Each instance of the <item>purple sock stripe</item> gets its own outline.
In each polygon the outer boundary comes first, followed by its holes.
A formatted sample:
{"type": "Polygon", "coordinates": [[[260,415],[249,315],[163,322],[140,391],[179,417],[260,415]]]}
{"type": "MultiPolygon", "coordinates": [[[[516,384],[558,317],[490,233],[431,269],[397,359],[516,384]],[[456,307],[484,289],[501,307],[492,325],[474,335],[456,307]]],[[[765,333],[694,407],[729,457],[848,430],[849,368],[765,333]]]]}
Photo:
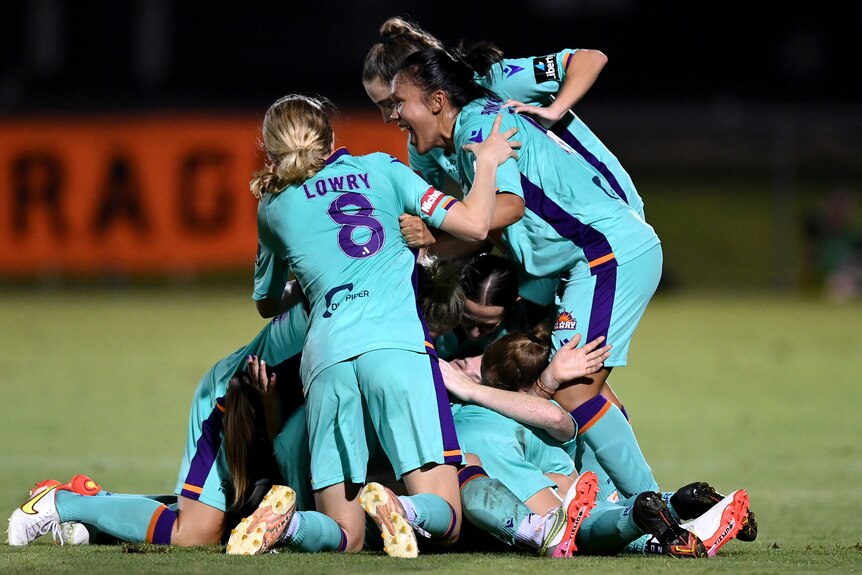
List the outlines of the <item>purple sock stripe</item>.
{"type": "Polygon", "coordinates": [[[149,543],[161,545],[169,545],[171,541],[172,530],[177,518],[177,513],[166,506],[162,506],[157,512],[159,515],[152,530],[152,534],[149,543]]]}
{"type": "Polygon", "coordinates": [[[337,551],[340,552],[345,552],[347,548],[348,541],[347,536],[344,530],[340,528],[341,536],[341,541],[338,547],[337,551]]]}
{"type": "Polygon", "coordinates": [[[601,395],[597,396],[589,400],[571,412],[571,415],[575,421],[578,427],[579,435],[601,411],[609,403],[608,399],[601,395]]]}
{"type": "MultiPolygon", "coordinates": [[[[613,250],[605,235],[594,228],[581,222],[545,195],[544,190],[529,180],[521,173],[521,182],[525,200],[525,206],[547,223],[559,234],[584,250],[585,259],[589,262],[611,254],[613,250]]],[[[590,272],[594,275],[603,270],[617,266],[616,258],[612,258],[607,261],[592,268],[590,272]]]]}
{"type": "Polygon", "coordinates": [[[433,377],[437,402],[438,415],[443,442],[444,456],[444,462],[450,464],[460,464],[462,460],[462,454],[456,431],[448,396],[439,366],[439,359],[435,356],[429,355],[429,360],[433,377]]]}
{"type": "Polygon", "coordinates": [[[202,424],[202,433],[196,445],[196,452],[190,464],[188,473],[184,482],[189,487],[182,489],[181,495],[190,499],[198,500],[202,489],[213,466],[222,443],[223,409],[224,398],[219,397],[216,401],[216,405],[210,415],[202,424]]]}
{"type": "Polygon", "coordinates": [[[606,337],[605,345],[612,342],[607,340],[614,306],[616,291],[617,268],[614,267],[595,274],[596,282],[593,294],[588,332],[585,342],[589,342],[600,336],[606,337]]]}
{"type": "Polygon", "coordinates": [[[438,537],[431,538],[434,541],[441,542],[446,541],[451,538],[451,537],[454,532],[457,521],[456,520],[456,515],[451,505],[447,501],[447,505],[450,510],[450,524],[448,528],[444,534],[438,537]]]}
{"type": "Polygon", "coordinates": [[[616,194],[627,204],[629,204],[629,200],[614,174],[611,171],[606,164],[601,161],[584,146],[567,128],[569,123],[565,127],[562,122],[558,122],[550,130],[570,146],[594,168],[602,175],[616,194]]]}
{"type": "Polygon", "coordinates": [[[477,477],[483,476],[487,477],[487,473],[481,466],[473,465],[469,465],[460,470],[458,473],[459,488],[463,488],[468,482],[477,477]]]}

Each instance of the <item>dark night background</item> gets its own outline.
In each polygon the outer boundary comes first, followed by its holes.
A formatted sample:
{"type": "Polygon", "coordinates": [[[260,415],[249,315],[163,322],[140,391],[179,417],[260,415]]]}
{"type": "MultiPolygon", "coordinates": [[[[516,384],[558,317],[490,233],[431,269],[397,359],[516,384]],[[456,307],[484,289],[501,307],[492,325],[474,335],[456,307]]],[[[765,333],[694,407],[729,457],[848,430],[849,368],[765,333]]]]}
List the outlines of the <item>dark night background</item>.
{"type": "MultiPolygon", "coordinates": [[[[0,8],[0,120],[12,126],[17,119],[120,118],[198,114],[210,117],[260,118],[271,102],[290,92],[320,94],[332,100],[346,116],[377,117],[360,84],[361,64],[384,19],[397,15],[416,21],[447,44],[493,40],[510,56],[537,56],[567,48],[598,48],[610,58],[607,65],[576,111],[625,164],[646,200],[648,217],[667,245],[666,283],[712,288],[794,289],[816,284],[831,271],[815,261],[817,242],[832,241],[832,233],[850,251],[862,235],[862,0],[831,2],[730,1],[538,0],[527,2],[394,2],[172,2],[168,0],[14,0],[0,8]]],[[[862,252],[859,248],[858,285],[862,296],[862,252]]]]}
{"type": "Polygon", "coordinates": [[[166,0],[110,1],[33,0],[4,2],[0,32],[0,111],[9,114],[62,110],[93,112],[104,110],[194,108],[213,109],[260,109],[285,92],[296,91],[325,94],[342,107],[367,106],[359,80],[360,65],[381,21],[396,14],[414,19],[447,43],[492,39],[511,56],[539,55],[566,47],[597,48],[609,55],[609,63],[588,99],[604,104],[859,104],[862,93],[860,78],[862,23],[862,2],[719,2],[607,0],[535,0],[531,2],[277,2],[171,2],[166,0]]]}

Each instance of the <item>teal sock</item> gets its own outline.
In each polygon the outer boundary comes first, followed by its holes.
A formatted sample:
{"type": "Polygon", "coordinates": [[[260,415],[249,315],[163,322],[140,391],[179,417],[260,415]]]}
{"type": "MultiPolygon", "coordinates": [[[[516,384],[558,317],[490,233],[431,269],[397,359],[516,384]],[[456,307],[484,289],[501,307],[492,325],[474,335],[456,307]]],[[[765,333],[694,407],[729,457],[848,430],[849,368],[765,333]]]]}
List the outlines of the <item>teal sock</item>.
{"type": "Polygon", "coordinates": [[[432,540],[447,541],[452,535],[455,528],[456,518],[453,508],[439,495],[428,493],[422,493],[414,495],[398,497],[407,512],[408,517],[404,517],[415,527],[429,534],[432,540]]]}
{"type": "MultiPolygon", "coordinates": [[[[674,508],[671,502],[671,498],[676,492],[659,492],[663,499],[665,501],[673,519],[678,523],[688,518],[681,518],[678,512],[674,508]]],[[[617,503],[624,506],[633,505],[637,495],[621,500],[617,503]]]]}
{"type": "Polygon", "coordinates": [[[652,535],[646,534],[633,541],[627,545],[623,551],[627,553],[646,554],[649,547],[648,542],[652,539],[652,535]]]}
{"type": "Polygon", "coordinates": [[[75,521],[95,526],[101,531],[119,539],[130,542],[143,542],[169,545],[173,526],[176,520],[177,513],[158,501],[144,496],[125,495],[117,496],[83,496],[63,490],[56,493],[56,505],[61,521],[75,521]]]}
{"type": "Polygon", "coordinates": [[[630,497],[644,491],[658,491],[658,486],[636,440],[632,428],[618,407],[603,396],[599,395],[570,412],[578,426],[578,433],[593,450],[597,461],[610,477],[619,490],[622,497],[630,497]]]}
{"type": "Polygon", "coordinates": [[[589,445],[587,445],[582,436],[578,435],[576,439],[576,450],[574,462],[577,470],[581,474],[587,471],[592,471],[597,475],[599,490],[596,497],[597,500],[607,500],[614,501],[610,497],[619,498],[618,490],[613,481],[595,457],[595,453],[589,445]]]}
{"type": "Polygon", "coordinates": [[[516,533],[518,528],[531,513],[529,509],[500,480],[489,478],[481,466],[470,465],[459,471],[460,494],[464,517],[473,524],[506,544],[514,545],[516,541],[516,533]]]}
{"type": "Polygon", "coordinates": [[[347,544],[346,536],[335,520],[324,514],[314,511],[299,511],[294,514],[282,540],[292,548],[304,552],[337,551],[345,551],[347,544]]]}
{"type": "Polygon", "coordinates": [[[605,554],[616,553],[626,548],[630,543],[643,535],[643,531],[634,523],[632,515],[632,508],[605,501],[597,501],[596,506],[584,521],[578,533],[576,542],[580,553],[605,554]]]}
{"type": "Polygon", "coordinates": [[[164,504],[170,507],[176,507],[178,495],[172,494],[133,494],[110,492],[103,490],[98,493],[91,496],[92,497],[101,497],[105,496],[118,497],[142,497],[154,500],[164,504]]]}

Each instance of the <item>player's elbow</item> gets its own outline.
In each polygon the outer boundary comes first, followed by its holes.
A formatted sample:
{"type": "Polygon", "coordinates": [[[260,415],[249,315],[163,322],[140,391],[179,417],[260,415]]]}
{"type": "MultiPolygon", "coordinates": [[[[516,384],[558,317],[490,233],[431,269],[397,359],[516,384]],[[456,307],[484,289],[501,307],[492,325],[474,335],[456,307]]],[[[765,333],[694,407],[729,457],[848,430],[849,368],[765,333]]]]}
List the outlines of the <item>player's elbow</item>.
{"type": "Polygon", "coordinates": [[[592,69],[597,73],[598,73],[604,68],[608,61],[608,57],[602,52],[597,50],[590,50],[589,58],[592,69]]]}
{"type": "Polygon", "coordinates": [[[464,233],[461,239],[469,241],[482,241],[486,240],[488,236],[489,230],[488,226],[473,226],[475,227],[468,228],[464,230],[464,233]]]}
{"type": "Polygon", "coordinates": [[[278,305],[274,300],[268,299],[256,300],[255,303],[256,308],[260,316],[265,319],[269,319],[278,315],[278,305]]]}
{"type": "Polygon", "coordinates": [[[573,420],[570,414],[561,410],[555,410],[548,423],[548,429],[556,440],[564,442],[569,440],[575,435],[575,428],[573,420]]]}

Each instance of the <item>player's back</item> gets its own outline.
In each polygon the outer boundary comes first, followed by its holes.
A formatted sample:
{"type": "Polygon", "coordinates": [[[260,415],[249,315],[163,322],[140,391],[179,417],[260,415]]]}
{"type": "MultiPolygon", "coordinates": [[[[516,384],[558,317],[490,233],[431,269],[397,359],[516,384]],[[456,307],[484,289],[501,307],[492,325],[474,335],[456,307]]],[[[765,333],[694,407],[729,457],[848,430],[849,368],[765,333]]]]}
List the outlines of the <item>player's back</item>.
{"type": "Polygon", "coordinates": [[[309,380],[326,366],[370,350],[388,347],[425,351],[425,331],[417,311],[413,281],[415,258],[401,235],[398,218],[406,209],[403,197],[388,174],[395,160],[386,154],[352,156],[343,149],[332,155],[323,169],[307,181],[262,198],[258,213],[259,238],[284,256],[310,304],[310,326],[303,358],[303,378],[309,380]]]}
{"type": "Polygon", "coordinates": [[[617,195],[602,174],[554,134],[546,130],[528,117],[513,113],[497,99],[481,98],[465,105],[456,122],[455,148],[458,152],[458,165],[464,181],[473,181],[472,158],[461,146],[471,141],[481,141],[498,113],[503,115],[503,129],[517,127],[519,131],[516,137],[522,144],[516,164],[517,174],[505,164],[497,171],[497,183],[500,190],[518,193],[524,198],[526,210],[524,218],[506,228],[503,235],[513,257],[524,266],[526,272],[537,277],[549,277],[568,271],[573,275],[589,275],[598,263],[617,261],[621,263],[633,258],[659,242],[654,230],[635,213],[630,206],[617,195]]]}

